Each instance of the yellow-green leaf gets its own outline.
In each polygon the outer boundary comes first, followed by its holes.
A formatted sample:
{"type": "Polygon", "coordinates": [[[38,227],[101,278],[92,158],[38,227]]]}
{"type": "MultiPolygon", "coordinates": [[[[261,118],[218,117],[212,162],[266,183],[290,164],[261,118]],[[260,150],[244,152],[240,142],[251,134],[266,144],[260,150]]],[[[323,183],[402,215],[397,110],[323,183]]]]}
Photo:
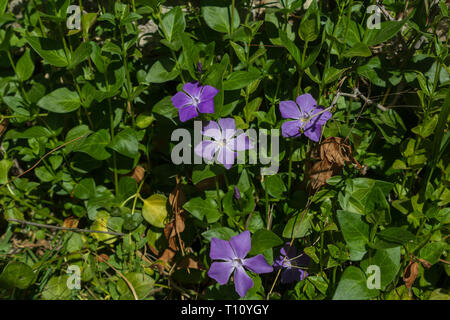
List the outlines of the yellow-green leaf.
{"type": "Polygon", "coordinates": [[[142,214],[145,220],[152,225],[156,227],[164,228],[165,224],[164,222],[168,214],[166,206],[167,202],[167,198],[163,195],[159,194],[155,194],[144,200],[144,206],[143,204],[142,214]]]}

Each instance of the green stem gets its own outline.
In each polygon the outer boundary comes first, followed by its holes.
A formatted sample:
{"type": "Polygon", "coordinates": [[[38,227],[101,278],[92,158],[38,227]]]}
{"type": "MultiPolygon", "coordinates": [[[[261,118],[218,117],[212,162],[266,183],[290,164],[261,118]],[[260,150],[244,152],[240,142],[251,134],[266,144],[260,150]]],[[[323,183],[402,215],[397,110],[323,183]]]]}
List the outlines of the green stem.
{"type": "Polygon", "coordinates": [[[221,199],[220,195],[219,180],[218,176],[216,176],[215,179],[216,188],[217,198],[218,205],[219,211],[222,215],[223,213],[221,199]]]}
{"type": "Polygon", "coordinates": [[[293,146],[294,142],[292,138],[289,144],[289,155],[290,153],[289,159],[288,176],[288,194],[290,194],[292,178],[292,170],[293,152],[293,146]]]}

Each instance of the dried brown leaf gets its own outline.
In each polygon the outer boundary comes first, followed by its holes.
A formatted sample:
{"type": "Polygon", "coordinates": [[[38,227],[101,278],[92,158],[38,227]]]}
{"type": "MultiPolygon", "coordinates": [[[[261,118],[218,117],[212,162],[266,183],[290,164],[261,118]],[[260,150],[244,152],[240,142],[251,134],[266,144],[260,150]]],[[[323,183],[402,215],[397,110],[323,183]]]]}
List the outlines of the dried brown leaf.
{"type": "Polygon", "coordinates": [[[332,166],[328,161],[324,160],[314,163],[314,164],[308,172],[308,174],[311,184],[312,189],[317,189],[323,186],[329,178],[333,176],[334,172],[332,166]]]}
{"type": "Polygon", "coordinates": [[[131,176],[131,177],[136,180],[136,181],[139,185],[144,177],[145,171],[145,170],[142,166],[138,165],[134,168],[132,175],[131,176]]]}
{"type": "Polygon", "coordinates": [[[63,223],[63,227],[68,228],[77,228],[78,226],[79,220],[74,217],[69,217],[65,219],[63,223]]]}
{"type": "Polygon", "coordinates": [[[347,163],[351,163],[353,158],[352,153],[351,146],[347,143],[342,138],[338,137],[329,137],[323,141],[320,145],[320,157],[323,161],[326,159],[329,163],[337,165],[342,167],[347,163]]]}
{"type": "Polygon", "coordinates": [[[7,119],[4,119],[0,124],[0,138],[6,130],[8,126],[9,122],[7,119]]]}
{"type": "Polygon", "coordinates": [[[409,292],[410,292],[416,278],[417,278],[418,272],[418,263],[415,261],[411,260],[405,269],[403,275],[403,279],[405,283],[405,286],[408,288],[409,292]]]}

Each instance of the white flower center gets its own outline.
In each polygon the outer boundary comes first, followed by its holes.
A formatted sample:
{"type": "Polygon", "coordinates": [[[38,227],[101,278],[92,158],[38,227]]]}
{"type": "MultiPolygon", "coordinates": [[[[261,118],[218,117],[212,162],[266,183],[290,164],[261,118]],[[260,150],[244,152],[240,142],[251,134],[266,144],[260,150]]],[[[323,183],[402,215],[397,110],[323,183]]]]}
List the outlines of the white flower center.
{"type": "Polygon", "coordinates": [[[200,99],[197,97],[192,97],[192,101],[193,105],[197,107],[200,102],[200,99]]]}
{"type": "Polygon", "coordinates": [[[225,139],[223,139],[216,142],[220,145],[218,146],[225,147],[227,143],[227,140],[225,139]]]}
{"type": "Polygon", "coordinates": [[[234,267],[244,266],[243,265],[243,263],[242,259],[238,258],[236,258],[232,260],[233,266],[234,267]]]}

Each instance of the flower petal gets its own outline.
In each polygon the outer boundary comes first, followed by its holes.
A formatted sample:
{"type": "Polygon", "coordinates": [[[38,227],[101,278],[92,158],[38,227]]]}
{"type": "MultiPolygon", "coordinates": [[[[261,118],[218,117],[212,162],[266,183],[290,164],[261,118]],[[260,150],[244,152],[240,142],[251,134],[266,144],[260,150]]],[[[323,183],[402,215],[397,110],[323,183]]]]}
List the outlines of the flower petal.
{"type": "Polygon", "coordinates": [[[230,169],[234,163],[234,161],[237,157],[237,153],[233,151],[226,147],[227,146],[222,147],[218,146],[219,151],[217,153],[217,159],[216,157],[217,162],[218,162],[224,165],[226,169],[230,169]]]}
{"type": "Polygon", "coordinates": [[[251,243],[250,232],[247,230],[238,235],[231,237],[230,242],[230,244],[235,253],[237,258],[244,259],[246,255],[247,255],[251,248],[251,243]]]}
{"type": "Polygon", "coordinates": [[[197,82],[189,82],[191,83],[187,83],[183,86],[183,90],[187,93],[192,97],[200,98],[200,92],[201,94],[202,86],[197,82]]]}
{"type": "Polygon", "coordinates": [[[282,131],[282,135],[287,138],[293,137],[297,137],[301,135],[300,129],[301,127],[301,122],[298,120],[294,120],[292,121],[288,121],[283,123],[281,127],[282,131]]]}
{"type": "Polygon", "coordinates": [[[189,105],[184,107],[183,106],[180,110],[179,108],[179,117],[181,122],[185,122],[190,119],[194,118],[198,116],[198,114],[197,110],[194,105],[189,105]]]}
{"type": "Polygon", "coordinates": [[[304,94],[297,97],[296,101],[299,106],[300,106],[300,110],[304,113],[309,114],[314,109],[317,104],[316,100],[313,98],[311,94],[307,93],[308,94],[304,94]]]}
{"type": "Polygon", "coordinates": [[[291,259],[297,256],[297,249],[293,244],[291,247],[289,242],[287,242],[280,250],[280,254],[283,256],[287,256],[288,259],[291,259]]]}
{"type": "Polygon", "coordinates": [[[311,122],[324,125],[332,116],[332,113],[328,111],[326,111],[318,115],[319,116],[313,116],[316,114],[323,111],[325,107],[319,106],[314,109],[314,110],[311,114],[312,119],[309,121],[311,122]]]}
{"type": "Polygon", "coordinates": [[[279,105],[280,111],[281,114],[283,118],[290,119],[300,119],[301,114],[298,105],[293,101],[287,100],[289,101],[281,101],[279,105]]]}
{"type": "Polygon", "coordinates": [[[304,279],[305,278],[305,274],[306,272],[301,269],[295,268],[288,268],[284,270],[283,270],[281,274],[281,282],[283,283],[287,283],[298,282],[304,279]]]}
{"type": "Polygon", "coordinates": [[[219,119],[219,124],[222,129],[222,139],[228,140],[235,134],[236,130],[235,126],[235,122],[234,118],[221,118],[223,119],[219,119]]]}
{"type": "Polygon", "coordinates": [[[232,262],[213,262],[210,267],[210,268],[207,273],[209,277],[214,279],[219,283],[222,285],[226,284],[228,281],[230,276],[234,269],[232,262]]]}
{"type": "Polygon", "coordinates": [[[194,151],[197,155],[210,161],[213,160],[215,154],[218,148],[218,146],[216,142],[208,140],[204,140],[195,147],[194,151]]]}
{"type": "Polygon", "coordinates": [[[314,125],[312,125],[310,126],[305,128],[304,131],[305,136],[306,136],[311,140],[315,142],[317,142],[320,140],[321,134],[321,129],[322,125],[318,124],[314,125]]]}
{"type": "Polygon", "coordinates": [[[174,106],[178,109],[179,109],[187,105],[192,104],[192,99],[187,95],[183,92],[177,92],[171,99],[172,102],[174,106]]]}
{"type": "Polygon", "coordinates": [[[236,151],[242,151],[254,148],[254,147],[249,138],[245,133],[243,133],[238,136],[230,140],[228,140],[226,146],[230,149],[236,151]]]}
{"type": "Polygon", "coordinates": [[[217,141],[221,141],[222,133],[220,128],[217,122],[213,121],[209,121],[203,128],[202,133],[205,137],[206,136],[210,137],[217,141]]]}
{"type": "Polygon", "coordinates": [[[232,260],[237,257],[236,256],[235,252],[233,250],[229,241],[227,241],[220,239],[216,238],[212,238],[211,240],[210,257],[213,260],[232,260]]]}
{"type": "Polygon", "coordinates": [[[214,113],[214,100],[205,100],[207,101],[203,101],[198,104],[198,109],[200,112],[201,113],[214,113]]]}
{"type": "Polygon", "coordinates": [[[262,254],[258,254],[258,255],[251,258],[245,259],[243,263],[244,266],[253,272],[258,274],[265,273],[269,273],[273,271],[273,267],[268,264],[266,260],[262,254]]]}
{"type": "Polygon", "coordinates": [[[244,297],[249,289],[253,287],[254,284],[252,279],[248,276],[243,267],[236,267],[235,271],[234,276],[235,289],[239,296],[244,297]]]}
{"type": "Polygon", "coordinates": [[[200,96],[200,101],[205,101],[212,100],[219,91],[219,90],[209,85],[205,85],[202,90],[200,96]]]}

